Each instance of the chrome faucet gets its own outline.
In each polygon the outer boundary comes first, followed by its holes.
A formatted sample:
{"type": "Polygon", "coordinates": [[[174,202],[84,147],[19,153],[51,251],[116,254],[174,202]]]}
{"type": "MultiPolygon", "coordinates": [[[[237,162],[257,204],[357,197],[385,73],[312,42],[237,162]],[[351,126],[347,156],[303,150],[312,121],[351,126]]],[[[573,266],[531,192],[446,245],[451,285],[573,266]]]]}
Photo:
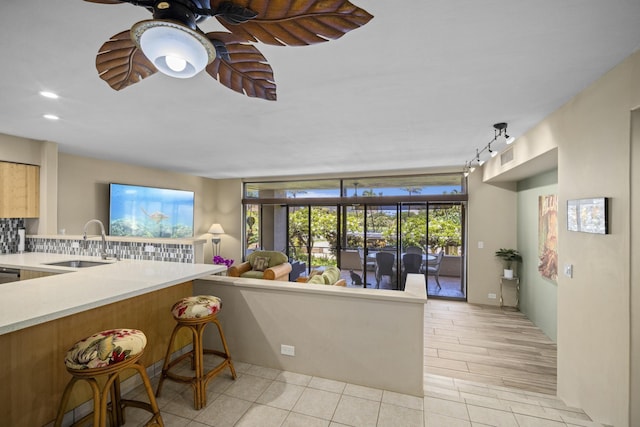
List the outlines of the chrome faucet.
{"type": "Polygon", "coordinates": [[[88,248],[87,247],[87,230],[88,226],[92,223],[98,223],[101,229],[101,258],[105,260],[107,259],[106,244],[106,238],[105,229],[103,224],[100,220],[96,219],[90,219],[84,226],[83,233],[84,249],[88,248]]]}

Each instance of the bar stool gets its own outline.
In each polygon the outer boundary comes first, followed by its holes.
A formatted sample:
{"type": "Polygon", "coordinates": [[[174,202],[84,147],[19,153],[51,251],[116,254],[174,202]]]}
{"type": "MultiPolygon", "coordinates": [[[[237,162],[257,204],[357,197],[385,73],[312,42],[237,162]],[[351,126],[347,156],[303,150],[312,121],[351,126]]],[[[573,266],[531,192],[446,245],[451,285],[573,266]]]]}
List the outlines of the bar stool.
{"type": "Polygon", "coordinates": [[[107,427],[107,409],[109,409],[110,425],[120,426],[125,424],[124,407],[131,406],[146,410],[153,415],[145,426],[164,426],[162,418],[148,377],[145,368],[139,361],[143,353],[147,340],[143,332],[133,329],[114,329],[96,333],[76,343],[67,353],[65,359],[66,370],[73,376],[64,390],[54,426],[59,427],[62,422],[65,411],[74,386],[78,381],[87,381],[93,393],[94,411],[72,425],[77,425],[89,420],[93,414],[93,427],[107,427]],[[138,401],[122,399],[120,392],[120,374],[127,369],[133,369],[137,371],[141,378],[149,399],[149,403],[138,401]],[[106,381],[98,381],[98,378],[106,376],[106,381]],[[111,398],[109,403],[109,394],[111,398]]]}
{"type": "Polygon", "coordinates": [[[222,328],[217,318],[217,314],[221,308],[221,299],[214,296],[201,295],[183,298],[172,306],[172,314],[177,323],[170,338],[161,375],[155,396],[159,397],[163,383],[166,378],[176,381],[190,384],[194,390],[194,406],[196,410],[206,407],[206,388],[209,380],[226,368],[230,369],[233,379],[237,378],[222,328]],[[186,327],[192,332],[193,340],[193,349],[171,361],[172,346],[179,330],[186,327]],[[203,348],[203,334],[205,326],[210,323],[215,324],[218,330],[224,351],[220,351],[203,348]],[[195,371],[193,376],[185,376],[169,371],[186,358],[191,358],[191,369],[195,371]],[[204,354],[212,354],[223,358],[222,362],[207,372],[204,372],[204,354]]]}

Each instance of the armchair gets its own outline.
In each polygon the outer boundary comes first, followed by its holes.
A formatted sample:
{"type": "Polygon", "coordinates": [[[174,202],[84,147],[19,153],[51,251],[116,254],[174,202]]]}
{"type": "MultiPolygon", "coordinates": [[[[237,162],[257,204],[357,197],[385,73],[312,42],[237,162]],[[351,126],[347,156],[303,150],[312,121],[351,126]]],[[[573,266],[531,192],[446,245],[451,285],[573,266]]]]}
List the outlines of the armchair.
{"type": "Polygon", "coordinates": [[[236,277],[255,278],[259,279],[283,281],[288,281],[288,276],[292,269],[287,257],[284,253],[276,251],[254,251],[247,257],[247,261],[229,268],[227,276],[236,277]]]}

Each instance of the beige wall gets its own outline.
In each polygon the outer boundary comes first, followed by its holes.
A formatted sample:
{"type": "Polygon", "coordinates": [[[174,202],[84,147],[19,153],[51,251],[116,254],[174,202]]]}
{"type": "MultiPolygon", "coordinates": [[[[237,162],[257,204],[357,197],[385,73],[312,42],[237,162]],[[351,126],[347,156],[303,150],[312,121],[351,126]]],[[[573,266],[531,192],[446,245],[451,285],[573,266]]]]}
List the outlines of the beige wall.
{"type": "MultiPolygon", "coordinates": [[[[194,236],[210,239],[210,235],[206,234],[210,225],[215,222],[220,223],[229,235],[222,236],[221,252],[223,256],[232,257],[239,255],[238,239],[232,236],[240,236],[239,204],[240,180],[216,180],[126,164],[60,153],[58,169],[58,214],[57,229],[51,230],[52,235],[64,229],[66,234],[82,234],[83,225],[90,219],[97,218],[106,225],[108,221],[108,200],[109,190],[108,183],[113,182],[195,191],[194,228],[194,236]]],[[[210,240],[205,246],[205,262],[211,262],[212,251],[210,240]]]]}
{"type": "MultiPolygon", "coordinates": [[[[215,187],[212,217],[221,224],[226,234],[221,236],[221,255],[226,258],[234,259],[236,263],[241,262],[242,256],[242,207],[241,203],[242,197],[242,182],[238,179],[215,180],[215,187]]],[[[210,246],[209,242],[205,247],[206,253],[205,260],[209,260],[210,246]]],[[[210,224],[206,225],[207,229],[210,224]]]]}
{"type": "MultiPolygon", "coordinates": [[[[584,197],[606,196],[611,198],[611,234],[605,236],[570,232],[564,227],[559,228],[559,266],[569,263],[574,265],[573,280],[561,275],[558,280],[558,393],[568,404],[582,407],[597,421],[618,426],[629,425],[630,349],[629,343],[630,325],[630,264],[629,260],[630,238],[629,194],[630,186],[630,113],[631,107],[629,94],[632,78],[640,79],[639,54],[616,68],[553,115],[541,125],[549,128],[559,138],[559,206],[566,206],[567,200],[584,197]]],[[[566,209],[562,209],[559,216],[559,224],[566,224],[566,209]]]]}
{"type": "Polygon", "coordinates": [[[468,265],[467,278],[468,285],[467,294],[468,302],[476,304],[499,305],[500,279],[503,268],[502,264],[495,256],[495,251],[501,248],[517,248],[517,232],[516,225],[517,193],[512,190],[482,183],[482,171],[478,169],[468,176],[469,198],[467,216],[467,261],[468,265]],[[497,298],[490,299],[488,294],[495,294],[497,298]],[[483,243],[483,248],[479,248],[479,242],[483,243]]]}
{"type": "Polygon", "coordinates": [[[41,157],[43,142],[26,139],[0,133],[0,161],[4,161],[28,164],[39,165],[41,164],[41,157]]]}
{"type": "MultiPolygon", "coordinates": [[[[219,316],[233,359],[266,367],[347,382],[360,385],[423,397],[424,335],[424,307],[426,296],[424,275],[409,275],[405,292],[373,290],[213,276],[194,283],[194,293],[217,295],[223,300],[223,308],[219,316]],[[295,357],[281,355],[281,344],[295,346],[295,357]]],[[[205,332],[205,344],[211,348],[221,348],[214,328],[205,332]]]]}
{"type": "Polygon", "coordinates": [[[631,404],[630,425],[640,425],[640,233],[637,220],[640,216],[640,109],[635,109],[632,116],[631,170],[632,174],[631,187],[631,198],[632,202],[631,211],[632,224],[631,231],[631,253],[630,260],[631,272],[630,289],[631,313],[631,376],[630,399],[631,404]]]}

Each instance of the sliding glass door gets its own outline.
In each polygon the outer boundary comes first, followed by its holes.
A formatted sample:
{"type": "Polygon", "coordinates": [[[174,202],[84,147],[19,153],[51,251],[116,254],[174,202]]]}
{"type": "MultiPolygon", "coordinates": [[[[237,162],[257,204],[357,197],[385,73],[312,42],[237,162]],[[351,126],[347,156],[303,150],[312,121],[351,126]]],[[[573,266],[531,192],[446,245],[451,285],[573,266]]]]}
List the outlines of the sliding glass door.
{"type": "Polygon", "coordinates": [[[247,252],[259,248],[287,252],[293,267],[289,280],[295,280],[298,275],[332,265],[338,265],[348,286],[403,290],[408,274],[424,274],[428,295],[465,299],[464,222],[464,209],[467,198],[466,183],[463,174],[443,174],[388,177],[375,177],[246,183],[243,201],[245,208],[243,245],[247,252]]]}
{"type": "Polygon", "coordinates": [[[429,296],[437,296],[449,298],[465,298],[464,273],[465,264],[463,238],[464,204],[459,203],[453,204],[428,203],[428,227],[427,238],[428,252],[431,256],[427,266],[427,292],[429,296]]]}
{"type": "Polygon", "coordinates": [[[337,229],[338,223],[337,208],[333,206],[288,206],[288,253],[291,261],[303,264],[307,273],[313,269],[337,265],[337,229]]]}

